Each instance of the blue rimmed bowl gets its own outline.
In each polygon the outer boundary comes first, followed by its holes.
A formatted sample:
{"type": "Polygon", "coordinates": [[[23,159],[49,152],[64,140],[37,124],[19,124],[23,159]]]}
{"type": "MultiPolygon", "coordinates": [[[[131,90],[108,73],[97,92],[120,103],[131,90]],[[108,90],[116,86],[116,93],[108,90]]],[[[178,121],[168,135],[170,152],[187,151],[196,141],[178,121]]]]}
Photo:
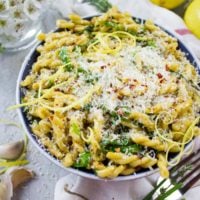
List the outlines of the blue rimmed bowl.
{"type": "MultiPolygon", "coordinates": [[[[22,124],[28,136],[31,141],[40,152],[46,157],[54,163],[68,172],[70,172],[77,175],[91,179],[100,180],[106,180],[100,178],[93,173],[94,172],[79,170],[80,169],[68,168],[64,167],[59,160],[57,160],[54,156],[50,154],[46,148],[40,143],[38,139],[34,134],[31,129],[30,124],[25,112],[24,112],[23,108],[19,108],[18,111],[19,116],[22,124]]],[[[30,52],[26,57],[22,65],[18,78],[16,88],[16,104],[20,104],[24,94],[22,89],[20,85],[20,82],[28,75],[31,70],[33,65],[36,61],[38,56],[40,55],[36,50],[37,47],[43,43],[38,43],[40,44],[35,45],[30,52]]],[[[177,34],[161,26],[157,25],[158,26],[164,31],[178,40],[178,47],[183,53],[184,51],[186,58],[191,62],[198,71],[200,75],[200,66],[196,57],[192,52],[192,51],[183,41],[177,34]]],[[[152,170],[148,170],[148,169],[140,171],[132,175],[124,176],[120,176],[110,180],[113,181],[121,181],[137,179],[143,177],[150,175],[158,171],[157,167],[152,170]]],[[[136,18],[132,18],[137,21],[139,23],[144,23],[145,21],[146,20],[136,18]]],[[[94,16],[90,16],[90,17],[83,18],[90,20],[92,17],[96,17],[94,16]]],[[[54,31],[58,33],[59,30],[54,31]]]]}

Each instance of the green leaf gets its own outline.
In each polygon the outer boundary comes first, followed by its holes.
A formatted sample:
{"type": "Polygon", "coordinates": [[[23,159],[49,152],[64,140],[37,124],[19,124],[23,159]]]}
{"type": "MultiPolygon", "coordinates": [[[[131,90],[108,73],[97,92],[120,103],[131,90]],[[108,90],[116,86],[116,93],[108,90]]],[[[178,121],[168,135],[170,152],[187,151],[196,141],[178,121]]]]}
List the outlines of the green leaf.
{"type": "Polygon", "coordinates": [[[153,40],[148,40],[147,42],[147,46],[156,47],[156,42],[153,40]]]}
{"type": "Polygon", "coordinates": [[[86,27],[85,30],[86,31],[89,33],[93,32],[94,26],[92,25],[90,25],[86,27]]]}
{"type": "Polygon", "coordinates": [[[66,47],[62,47],[59,53],[59,57],[62,61],[64,65],[64,69],[69,72],[71,72],[73,69],[73,64],[72,66],[71,61],[67,53],[67,51],[66,47]]]}
{"type": "Polygon", "coordinates": [[[48,88],[52,87],[55,83],[54,84],[54,80],[50,80],[52,79],[48,80],[47,85],[48,88]]]}
{"type": "Polygon", "coordinates": [[[108,138],[103,139],[101,143],[101,146],[103,150],[108,151],[113,149],[114,150],[116,148],[130,144],[129,143],[129,139],[124,137],[119,138],[114,140],[111,140],[108,138]]]}
{"type": "Polygon", "coordinates": [[[90,74],[92,73],[87,73],[86,75],[85,82],[88,83],[93,84],[94,85],[99,79],[100,78],[96,75],[90,74]]]}
{"type": "Polygon", "coordinates": [[[78,74],[79,73],[87,74],[88,72],[84,69],[80,67],[77,69],[78,74]]]}
{"type": "Polygon", "coordinates": [[[114,22],[110,21],[105,21],[104,24],[105,26],[115,28],[118,24],[114,22]]]}
{"type": "Polygon", "coordinates": [[[66,63],[64,64],[68,63],[69,59],[68,61],[67,51],[66,47],[62,47],[59,53],[59,56],[63,63],[66,63]]]}
{"type": "Polygon", "coordinates": [[[143,198],[143,200],[152,200],[153,198],[154,193],[165,183],[167,179],[163,179],[156,187],[143,198]]]}
{"type": "Polygon", "coordinates": [[[118,148],[120,148],[120,152],[125,153],[137,153],[142,151],[142,147],[140,145],[131,143],[129,139],[125,137],[120,137],[122,138],[114,139],[116,140],[104,139],[102,140],[101,145],[102,150],[106,152],[110,151],[114,151],[113,152],[118,148]]]}
{"type": "Polygon", "coordinates": [[[86,104],[83,108],[83,110],[89,112],[92,107],[92,104],[88,104],[90,103],[86,104]]]}
{"type": "Polygon", "coordinates": [[[168,190],[163,194],[159,195],[156,199],[157,200],[164,200],[174,192],[177,190],[178,190],[182,187],[182,183],[176,183],[172,188],[168,190]]]}
{"type": "Polygon", "coordinates": [[[96,7],[99,11],[104,12],[108,11],[108,9],[109,9],[113,6],[107,1],[109,0],[87,0],[85,1],[96,7]]]}
{"type": "Polygon", "coordinates": [[[141,152],[142,149],[141,146],[140,146],[136,144],[132,144],[134,145],[124,146],[120,147],[120,151],[123,153],[136,153],[141,152]]]}
{"type": "Polygon", "coordinates": [[[76,123],[72,123],[71,128],[71,132],[76,134],[79,135],[81,134],[81,131],[79,125],[76,123]]]}
{"type": "Polygon", "coordinates": [[[73,52],[75,52],[79,55],[81,55],[81,47],[78,45],[77,45],[73,48],[73,52]]]}
{"type": "Polygon", "coordinates": [[[1,43],[0,44],[0,53],[3,53],[5,50],[5,48],[3,47],[1,43]]]}
{"type": "Polygon", "coordinates": [[[88,168],[91,160],[91,156],[90,152],[84,152],[80,154],[79,155],[79,156],[75,164],[74,163],[74,167],[79,168],[88,168]]]}
{"type": "Polygon", "coordinates": [[[107,21],[103,23],[105,24],[104,25],[107,27],[111,28],[116,31],[119,30],[123,30],[124,28],[122,25],[112,21],[107,21]]]}
{"type": "Polygon", "coordinates": [[[103,147],[109,146],[107,147],[112,146],[117,146],[115,147],[126,145],[129,143],[129,139],[124,137],[125,138],[120,138],[113,140],[108,139],[110,138],[106,138],[102,140],[101,145],[105,146],[103,147]]]}

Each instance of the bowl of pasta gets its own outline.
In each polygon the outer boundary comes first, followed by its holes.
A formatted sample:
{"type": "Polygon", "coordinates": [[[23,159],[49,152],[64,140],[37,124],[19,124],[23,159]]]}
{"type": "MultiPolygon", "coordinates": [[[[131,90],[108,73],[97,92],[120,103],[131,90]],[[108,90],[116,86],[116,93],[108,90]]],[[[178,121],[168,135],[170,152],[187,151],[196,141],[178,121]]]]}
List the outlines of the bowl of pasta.
{"type": "Polygon", "coordinates": [[[70,172],[89,178],[99,180],[105,179],[120,180],[128,180],[143,177],[159,170],[163,177],[169,177],[168,166],[177,164],[183,155],[185,149],[195,136],[200,134],[199,121],[200,100],[199,91],[199,70],[196,58],[184,44],[171,33],[147,20],[136,19],[126,13],[119,12],[116,8],[112,8],[106,13],[100,16],[96,16],[83,19],[77,15],[73,14],[69,16],[70,20],[57,20],[57,30],[46,34],[42,33],[37,38],[42,42],[34,47],[23,63],[19,76],[17,86],[17,104],[10,108],[17,108],[23,125],[30,139],[42,153],[55,163],[70,172]]]}

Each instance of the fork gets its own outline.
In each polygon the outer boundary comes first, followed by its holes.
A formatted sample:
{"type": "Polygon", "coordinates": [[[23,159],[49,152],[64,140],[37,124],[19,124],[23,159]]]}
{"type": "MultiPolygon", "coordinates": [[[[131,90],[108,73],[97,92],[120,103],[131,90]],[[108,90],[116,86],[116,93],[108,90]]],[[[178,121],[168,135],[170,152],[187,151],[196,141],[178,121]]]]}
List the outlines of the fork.
{"type": "Polygon", "coordinates": [[[158,200],[165,200],[163,199],[170,200],[177,200],[181,198],[200,178],[200,148],[197,152],[193,152],[193,153],[186,157],[175,166],[170,169],[170,178],[168,179],[164,179],[160,177],[157,183],[157,186],[142,200],[153,200],[151,199],[158,200]],[[161,194],[162,189],[165,192],[161,194]]]}

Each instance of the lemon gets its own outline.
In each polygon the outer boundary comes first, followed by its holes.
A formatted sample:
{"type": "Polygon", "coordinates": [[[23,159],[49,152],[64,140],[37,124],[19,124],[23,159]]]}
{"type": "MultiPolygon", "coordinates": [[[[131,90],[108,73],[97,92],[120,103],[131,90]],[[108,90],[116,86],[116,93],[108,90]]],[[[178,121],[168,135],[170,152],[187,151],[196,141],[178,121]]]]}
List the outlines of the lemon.
{"type": "Polygon", "coordinates": [[[159,6],[164,7],[168,9],[172,9],[177,7],[182,4],[185,0],[151,0],[153,3],[159,6]]]}
{"type": "Polygon", "coordinates": [[[190,31],[194,34],[200,39],[200,0],[194,0],[188,7],[186,11],[184,16],[184,20],[186,24],[190,31]]]}

